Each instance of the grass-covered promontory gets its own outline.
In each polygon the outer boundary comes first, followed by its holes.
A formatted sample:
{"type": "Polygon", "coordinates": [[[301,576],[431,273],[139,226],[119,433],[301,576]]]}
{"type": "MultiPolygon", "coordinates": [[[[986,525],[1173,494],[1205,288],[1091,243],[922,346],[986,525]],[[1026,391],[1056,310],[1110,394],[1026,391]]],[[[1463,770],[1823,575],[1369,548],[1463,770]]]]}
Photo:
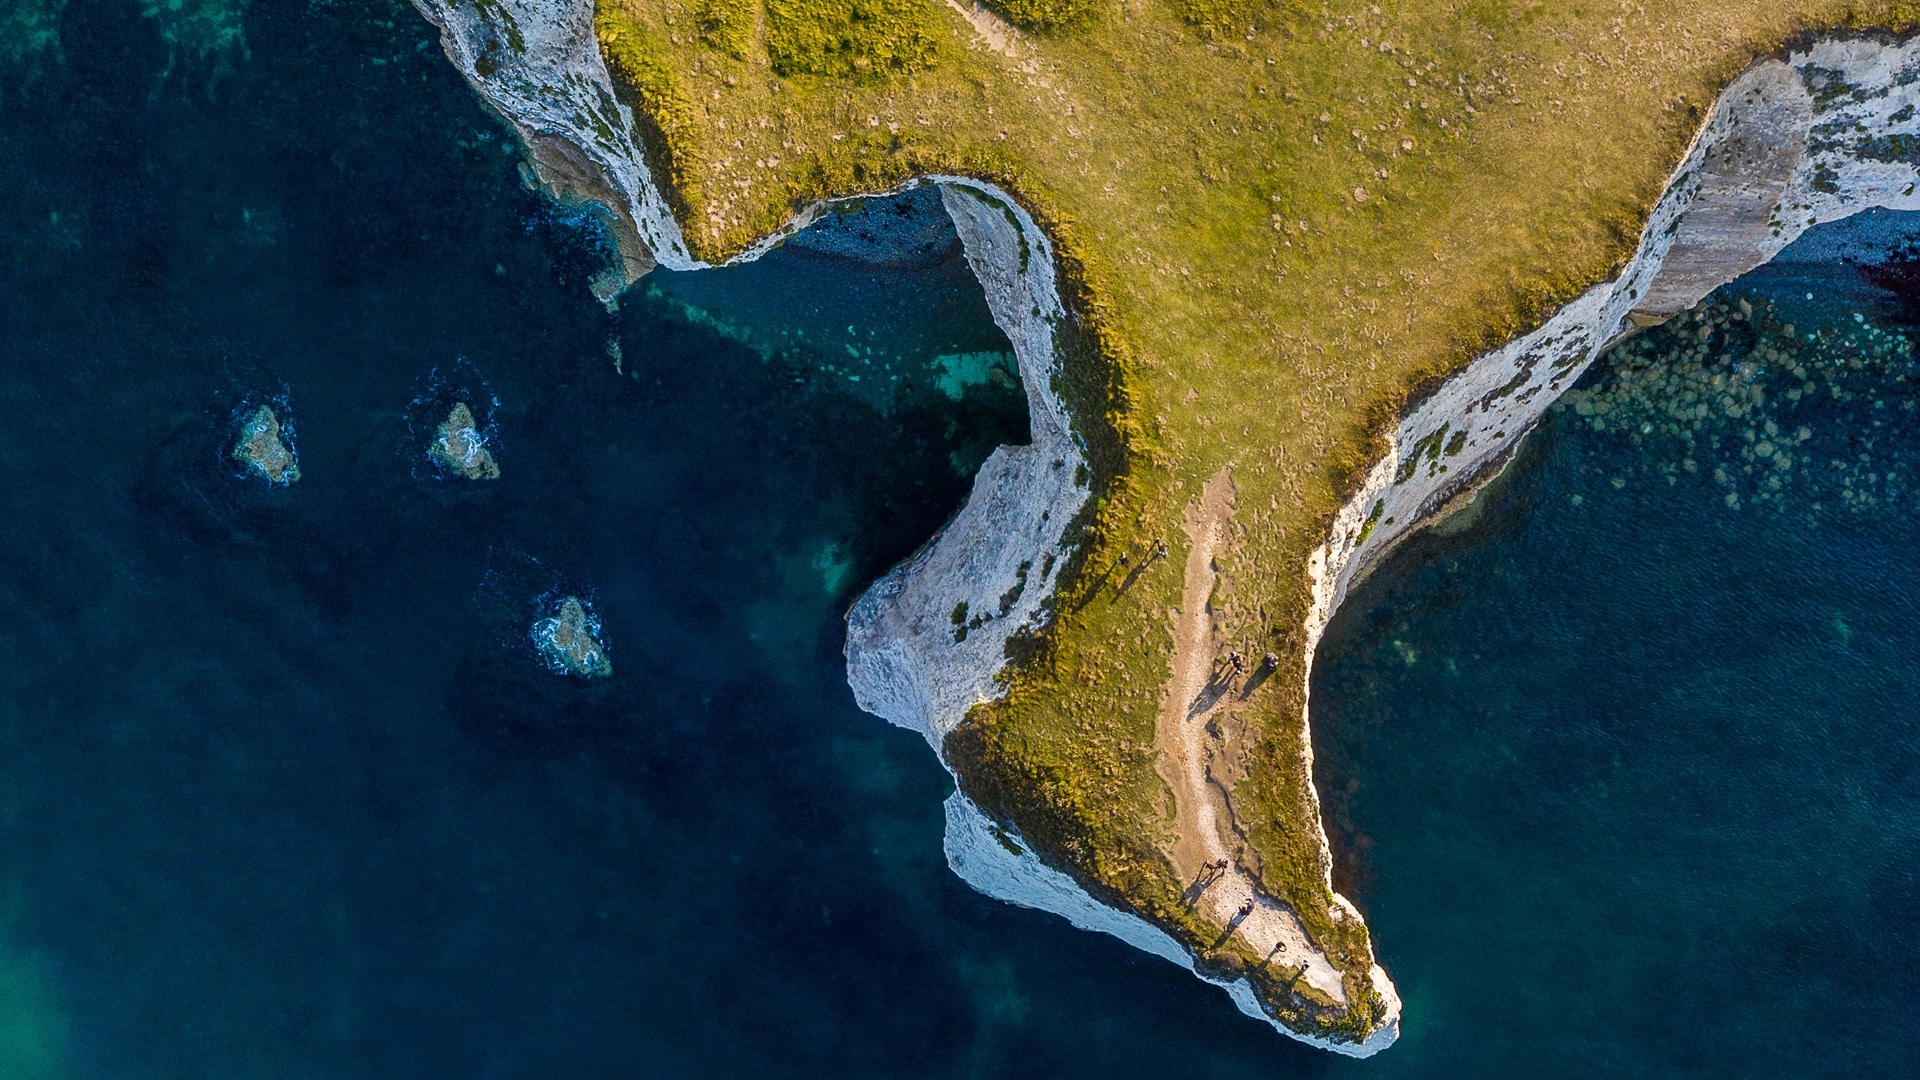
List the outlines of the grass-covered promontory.
{"type": "Polygon", "coordinates": [[[816,198],[880,190],[924,172],[973,174],[1011,190],[1056,239],[1068,307],[1066,396],[1092,454],[1096,499],[1042,640],[1021,643],[1005,700],[977,708],[945,748],[969,795],[1096,894],[1165,926],[1219,971],[1249,970],[1268,1003],[1294,1027],[1359,1037],[1376,1021],[1365,975],[1365,928],[1333,913],[1300,737],[1306,562],[1412,389],[1521,331],[1619,268],[1716,92],[1751,61],[1812,30],[1906,28],[1916,15],[1912,0],[1684,0],[1656,5],[1610,0],[1387,0],[1331,3],[1254,0],[990,0],[985,12],[962,0],[599,0],[598,27],[608,64],[648,123],[649,151],[696,254],[713,260],[737,252],[816,198]],[[1180,603],[1185,509],[1224,467],[1234,484],[1233,515],[1212,605],[1231,645],[1250,657],[1277,653],[1281,669],[1234,711],[1245,724],[1229,806],[1267,892],[1285,899],[1347,976],[1347,1008],[1315,998],[1183,904],[1173,852],[1173,794],[1156,766],[1156,726],[1174,645],[1167,610],[1180,603]],[[1109,571],[1125,553],[1137,568],[1163,539],[1173,548],[1118,594],[1109,571]]]}

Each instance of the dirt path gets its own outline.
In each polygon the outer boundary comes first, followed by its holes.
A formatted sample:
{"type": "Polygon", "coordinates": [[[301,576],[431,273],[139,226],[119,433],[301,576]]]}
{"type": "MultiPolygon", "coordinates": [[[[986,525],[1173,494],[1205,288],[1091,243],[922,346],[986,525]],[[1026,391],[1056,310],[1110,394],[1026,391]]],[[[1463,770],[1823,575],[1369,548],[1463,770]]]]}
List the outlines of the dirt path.
{"type": "Polygon", "coordinates": [[[1225,662],[1224,636],[1208,603],[1217,582],[1216,557],[1226,549],[1236,489],[1224,468],[1207,482],[1199,499],[1189,506],[1182,527],[1190,542],[1180,607],[1170,612],[1174,642],[1172,669],[1156,733],[1160,772],[1175,794],[1177,838],[1170,855],[1188,887],[1188,901],[1232,935],[1280,969],[1299,968],[1303,980],[1342,1003],[1346,1000],[1338,971],[1309,941],[1292,909],[1259,893],[1256,878],[1243,866],[1244,845],[1234,827],[1225,762],[1214,765],[1225,748],[1225,716],[1255,672],[1250,661],[1238,675],[1225,662]]]}

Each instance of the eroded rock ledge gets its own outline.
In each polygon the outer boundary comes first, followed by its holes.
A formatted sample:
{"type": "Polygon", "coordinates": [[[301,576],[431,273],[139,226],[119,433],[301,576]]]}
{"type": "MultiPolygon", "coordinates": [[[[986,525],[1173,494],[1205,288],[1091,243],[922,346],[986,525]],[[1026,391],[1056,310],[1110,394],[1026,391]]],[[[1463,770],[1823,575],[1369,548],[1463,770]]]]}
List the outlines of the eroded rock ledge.
{"type": "MultiPolygon", "coordinates": [[[[1913,122],[1920,52],[1866,41],[1843,41],[1757,64],[1723,93],[1652,215],[1634,257],[1618,280],[1596,287],[1530,334],[1473,361],[1404,415],[1360,490],[1336,516],[1329,538],[1309,559],[1314,601],[1307,617],[1305,673],[1327,623],[1355,581],[1396,542],[1509,458],[1514,445],[1624,328],[1659,322],[1774,255],[1808,227],[1872,207],[1919,208],[1920,125],[1913,122]]],[[[918,553],[872,586],[849,611],[848,679],[862,708],[925,736],[936,752],[974,704],[997,696],[1007,636],[1039,620],[1065,555],[1065,529],[1085,502],[1084,455],[1053,385],[1059,362],[1053,328],[1063,316],[1050,242],[1026,212],[997,187],[962,177],[934,176],[921,182],[938,184],[995,319],[1015,348],[1031,411],[1032,444],[998,449],[983,466],[961,513],[918,553]]],[[[635,119],[616,94],[594,37],[592,0],[487,0],[470,8],[445,0],[413,0],[441,30],[447,55],[489,103],[517,128],[542,184],[558,198],[602,204],[620,242],[628,281],[656,262],[677,269],[699,268],[648,167],[635,119]]],[[[983,894],[1060,914],[1080,928],[1102,931],[1193,970],[1190,952],[1148,921],[1100,903],[957,791],[946,803],[946,853],[953,870],[983,894]]],[[[1239,1008],[1292,1036],[1344,1054],[1368,1057],[1397,1038],[1400,1001],[1377,964],[1372,979],[1388,1008],[1381,1025],[1362,1043],[1339,1043],[1291,1031],[1268,1015],[1245,980],[1222,984],[1239,1008]]],[[[753,259],[820,216],[825,204],[810,207],[738,258],[753,259]]]]}
{"type": "Polygon", "coordinates": [[[1388,436],[1390,448],[1343,510],[1310,568],[1316,588],[1308,638],[1314,643],[1352,584],[1399,540],[1508,459],[1517,441],[1606,348],[1638,327],[1656,325],[1777,255],[1809,227],[1873,208],[1920,209],[1920,120],[1920,42],[1898,45],[1858,39],[1823,41],[1788,56],[1756,63],[1722,93],[1647,223],[1635,254],[1617,280],[1597,286],[1527,335],[1476,359],[1411,410],[1388,436]]]}

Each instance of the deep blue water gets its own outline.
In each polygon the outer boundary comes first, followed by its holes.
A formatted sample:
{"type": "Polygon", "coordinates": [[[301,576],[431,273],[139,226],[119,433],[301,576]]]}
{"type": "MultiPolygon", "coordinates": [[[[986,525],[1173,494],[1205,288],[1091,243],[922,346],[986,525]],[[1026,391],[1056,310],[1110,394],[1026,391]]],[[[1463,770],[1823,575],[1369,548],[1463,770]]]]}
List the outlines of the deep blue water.
{"type": "Polygon", "coordinates": [[[940,858],[942,774],[919,739],[857,712],[843,681],[840,614],[856,590],[939,528],[993,444],[1024,439],[1024,407],[978,293],[928,201],[875,204],[747,268],[649,278],[608,311],[588,293],[608,254],[595,224],[522,188],[516,147],[441,59],[429,28],[404,4],[250,3],[23,2],[0,52],[0,708],[0,1077],[426,1077],[1898,1075],[1915,1050],[1914,670],[1910,357],[1850,317],[1903,321],[1848,269],[1773,267],[1775,318],[1834,325],[1880,357],[1836,376],[1775,422],[1844,467],[1793,466],[1773,489],[1734,425],[1716,450],[1591,421],[1643,407],[1600,370],[1582,387],[1609,410],[1553,417],[1468,523],[1406,545],[1352,600],[1322,650],[1315,732],[1344,885],[1366,910],[1410,1007],[1403,1044],[1359,1066],[1287,1043],[1163,960],[970,893],[940,858]],[[526,632],[555,594],[582,595],[600,618],[615,674],[591,683],[546,672],[526,632]],[[303,479],[280,490],[240,476],[227,458],[237,416],[264,401],[289,421],[303,479]],[[435,474],[424,447],[453,399],[473,404],[503,475],[476,485],[435,474]],[[1871,447],[1839,444],[1882,418],[1871,447]]]}
{"type": "Polygon", "coordinates": [[[1703,310],[1638,339],[1595,366],[1469,513],[1405,545],[1349,601],[1332,624],[1314,682],[1317,766],[1343,873],[1408,1004],[1403,1041],[1356,1076],[1907,1076],[1920,1060],[1920,629],[1920,507],[1912,472],[1920,458],[1912,309],[1839,260],[1920,228],[1910,217],[1878,214],[1811,234],[1773,264],[1721,291],[1703,310]],[[1682,394],[1713,386],[1681,424],[1682,394]]]}
{"type": "Polygon", "coordinates": [[[885,265],[848,259],[865,227],[836,222],[841,244],[792,245],[758,265],[705,278],[657,276],[608,313],[588,291],[608,256],[596,227],[521,187],[517,149],[446,64],[428,27],[406,6],[253,1],[236,21],[212,5],[149,19],[132,0],[70,0],[49,24],[55,47],[12,59],[0,84],[0,690],[0,1077],[471,1077],[1103,1075],[1131,1062],[1166,1072],[1191,1051],[1174,1033],[1217,1033],[1246,1075],[1276,1044],[1163,962],[970,893],[939,854],[945,779],[920,739],[857,712],[844,682],[841,615],[856,590],[939,528],[993,444],[1025,438],[1025,407],[979,293],[931,203],[885,265]],[[594,684],[548,674],[526,640],[540,596],[583,595],[601,618],[614,675],[594,684]],[[281,490],[239,476],[228,459],[237,409],[266,401],[290,422],[303,478],[281,490]],[[503,473],[492,485],[440,478],[423,457],[433,428],[456,398],[475,407],[503,473]]]}

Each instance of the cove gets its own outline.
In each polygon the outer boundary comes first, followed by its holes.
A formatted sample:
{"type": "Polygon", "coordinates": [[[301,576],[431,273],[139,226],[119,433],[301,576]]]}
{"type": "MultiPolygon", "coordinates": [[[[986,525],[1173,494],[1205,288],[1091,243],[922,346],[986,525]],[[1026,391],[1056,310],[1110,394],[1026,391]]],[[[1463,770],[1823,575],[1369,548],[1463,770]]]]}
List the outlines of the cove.
{"type": "Polygon", "coordinates": [[[895,199],[825,223],[758,263],[714,274],[653,274],[605,308],[591,290],[613,256],[594,218],[525,189],[521,149],[440,55],[436,32],[403,3],[188,5],[149,17],[131,0],[71,0],[40,11],[47,46],[7,63],[0,131],[0,653],[0,1075],[11,1077],[1103,1077],[1206,1069],[1223,1077],[1324,1069],[1317,1054],[1223,1008],[1218,990],[1130,946],[973,893],[944,864],[942,802],[953,789],[919,737],[859,712],[846,685],[844,612],[860,589],[937,532],[993,446],[1026,440],[1027,411],[981,297],[928,204],[895,199]],[[601,620],[612,676],[587,683],[550,674],[527,638],[557,595],[582,596],[601,620]],[[236,411],[260,400],[284,413],[302,477],[286,489],[240,484],[229,459],[236,411]],[[456,483],[437,474],[426,449],[457,401],[487,433],[499,480],[456,483]]]}
{"type": "Polygon", "coordinates": [[[1472,506],[1395,550],[1336,615],[1315,674],[1317,769],[1342,867],[1408,1000],[1405,1034],[1393,1052],[1350,1072],[1385,1076],[1896,1076],[1913,1061],[1916,875],[1920,801],[1913,683],[1920,670],[1915,626],[1915,362],[1908,271],[1915,216],[1876,211],[1810,232],[1772,262],[1599,360],[1472,506]]]}
{"type": "Polygon", "coordinates": [[[49,15],[53,45],[6,69],[0,123],[0,462],[0,601],[0,1076],[28,1077],[232,1075],[474,1077],[1103,1075],[1134,1061],[1169,1067],[1191,1053],[1188,1024],[1219,1032],[1249,1068],[1273,1047],[1163,962],[970,893],[940,858],[941,802],[951,788],[918,739],[857,711],[845,683],[842,614],[857,590],[939,530],[992,446],[1026,439],[1025,401],[945,220],[908,200],[847,217],[739,271],[648,278],[609,313],[589,289],[611,257],[595,220],[524,189],[518,147],[439,55],[433,30],[405,5],[327,6],[268,0],[151,19],[136,4],[73,0],[49,15]],[[549,674],[527,640],[544,595],[585,596],[601,619],[613,675],[589,682],[549,674]],[[246,483],[229,462],[236,409],[273,402],[302,474],[284,489],[246,483]],[[426,448],[457,400],[487,432],[500,479],[456,482],[435,473],[426,448]]]}
{"type": "MultiPolygon", "coordinates": [[[[1471,517],[1410,542],[1345,605],[1321,653],[1315,734],[1345,890],[1366,910],[1410,1002],[1403,1042],[1367,1064],[1329,1060],[1223,1008],[1219,993],[1153,956],[971,893],[940,858],[945,778],[916,737],[857,712],[845,685],[842,613],[855,592],[938,530],[992,446],[1025,439],[1025,411],[978,293],[927,205],[866,206],[746,268],[647,278],[609,311],[589,291],[611,256],[596,221],[525,190],[518,147],[439,56],[432,31],[405,5],[195,4],[147,17],[138,4],[77,0],[40,9],[35,49],[7,57],[0,122],[0,603],[0,1076],[1311,1076],[1355,1071],[1409,1075],[1897,1075],[1913,1054],[1913,844],[1911,420],[1871,436],[1877,399],[1904,419],[1897,354],[1853,370],[1848,348],[1889,348],[1912,319],[1844,265],[1779,262],[1722,295],[1713,373],[1752,386],[1736,336],[1739,299],[1831,340],[1811,413],[1773,422],[1813,430],[1779,490],[1734,419],[1717,458],[1591,417],[1666,423],[1630,393],[1553,415],[1471,517]],[[585,595],[603,620],[614,676],[591,684],[548,674],[525,640],[543,595],[585,595]],[[285,408],[303,477],[286,490],[239,486],[225,463],[234,411],[263,396],[285,408]],[[435,477],[422,447],[457,397],[492,434],[501,479],[469,486],[435,477]]],[[[1652,369],[1685,341],[1648,335],[1637,364],[1652,369]]],[[[1611,394],[1608,363],[1580,391],[1611,394]]]]}

